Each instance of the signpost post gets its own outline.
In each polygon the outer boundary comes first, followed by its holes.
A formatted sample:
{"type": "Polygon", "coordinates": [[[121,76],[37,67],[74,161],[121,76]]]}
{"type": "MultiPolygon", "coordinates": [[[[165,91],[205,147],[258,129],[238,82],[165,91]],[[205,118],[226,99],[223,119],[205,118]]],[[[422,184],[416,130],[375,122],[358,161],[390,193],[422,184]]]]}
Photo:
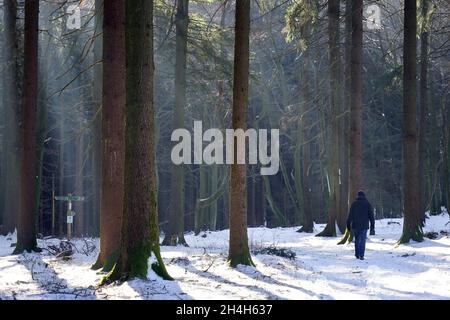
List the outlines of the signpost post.
{"type": "Polygon", "coordinates": [[[71,240],[72,235],[73,217],[74,217],[76,213],[72,210],[72,202],[75,201],[84,201],[84,197],[80,196],[74,196],[71,194],[66,195],[68,196],[54,196],[55,200],[60,201],[66,201],[68,202],[67,211],[67,240],[71,240]]]}

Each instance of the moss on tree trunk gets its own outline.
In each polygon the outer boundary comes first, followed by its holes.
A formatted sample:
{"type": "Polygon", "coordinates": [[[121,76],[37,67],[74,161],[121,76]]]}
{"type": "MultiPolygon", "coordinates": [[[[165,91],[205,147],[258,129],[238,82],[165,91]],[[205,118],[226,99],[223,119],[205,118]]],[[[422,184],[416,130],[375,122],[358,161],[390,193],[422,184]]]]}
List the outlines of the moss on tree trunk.
{"type": "Polygon", "coordinates": [[[146,278],[148,270],[148,260],[151,254],[155,255],[156,260],[151,267],[158,275],[165,279],[172,279],[166,269],[160,253],[159,241],[156,170],[155,157],[155,132],[153,94],[154,63],[153,58],[153,1],[143,0],[127,0],[126,5],[126,24],[125,28],[126,50],[126,99],[125,162],[124,199],[124,206],[122,222],[122,240],[118,260],[109,274],[102,280],[103,284],[117,280],[124,281],[135,277],[146,278]]]}
{"type": "Polygon", "coordinates": [[[415,225],[417,226],[405,226],[403,227],[403,231],[401,236],[397,243],[398,245],[401,244],[405,244],[410,242],[410,240],[421,242],[424,240],[422,227],[419,225],[415,225]]]}
{"type": "Polygon", "coordinates": [[[316,237],[335,237],[337,236],[336,231],[335,216],[330,214],[329,215],[329,216],[327,224],[325,228],[321,232],[316,235],[316,237]],[[333,222],[330,221],[333,220],[333,222]]]}

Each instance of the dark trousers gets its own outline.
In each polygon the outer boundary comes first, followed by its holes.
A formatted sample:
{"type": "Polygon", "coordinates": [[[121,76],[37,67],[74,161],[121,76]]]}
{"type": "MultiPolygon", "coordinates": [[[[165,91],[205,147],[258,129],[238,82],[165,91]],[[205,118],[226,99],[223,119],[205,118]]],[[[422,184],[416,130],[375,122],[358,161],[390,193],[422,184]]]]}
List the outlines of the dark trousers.
{"type": "Polygon", "coordinates": [[[353,230],[355,242],[355,255],[357,258],[362,257],[364,257],[367,234],[368,229],[355,229],[353,230]]]}

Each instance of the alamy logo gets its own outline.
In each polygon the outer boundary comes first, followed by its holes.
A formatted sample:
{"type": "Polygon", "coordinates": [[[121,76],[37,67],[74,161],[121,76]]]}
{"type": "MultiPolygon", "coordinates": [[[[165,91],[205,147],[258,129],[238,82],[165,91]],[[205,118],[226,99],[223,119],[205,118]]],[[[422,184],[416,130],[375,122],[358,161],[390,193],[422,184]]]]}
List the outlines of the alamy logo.
{"type": "Polygon", "coordinates": [[[203,133],[202,121],[194,121],[193,144],[193,160],[192,157],[192,138],[191,134],[187,129],[179,128],[173,131],[171,137],[171,141],[178,142],[173,148],[171,152],[171,159],[173,163],[177,165],[184,164],[232,164],[236,161],[237,164],[246,164],[247,147],[248,145],[248,164],[257,164],[258,160],[261,165],[260,171],[261,175],[273,175],[277,173],[279,169],[279,129],[270,129],[270,155],[268,150],[269,138],[268,129],[248,129],[245,131],[241,129],[225,129],[225,139],[222,130],[214,128],[208,129],[203,133]],[[204,142],[210,142],[203,148],[204,142]],[[225,144],[225,158],[224,155],[224,142],[225,144]]]}

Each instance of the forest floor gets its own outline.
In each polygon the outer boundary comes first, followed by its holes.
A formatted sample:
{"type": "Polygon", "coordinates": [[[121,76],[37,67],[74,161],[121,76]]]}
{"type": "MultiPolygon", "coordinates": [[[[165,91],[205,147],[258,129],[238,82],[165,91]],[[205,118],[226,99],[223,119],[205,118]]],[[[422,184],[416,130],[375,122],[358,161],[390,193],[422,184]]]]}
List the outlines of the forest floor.
{"type": "Polygon", "coordinates": [[[402,219],[385,219],[376,221],[377,235],[368,237],[365,261],[354,259],[353,244],[337,246],[338,238],[321,238],[313,236],[325,226],[317,224],[315,234],[300,234],[295,231],[299,228],[249,228],[249,240],[256,267],[240,266],[234,270],[226,264],[228,241],[228,230],[202,233],[197,236],[188,233],[185,238],[191,247],[162,247],[162,255],[170,273],[176,281],[161,280],[150,270],[147,280],[134,280],[123,283],[97,287],[102,275],[90,269],[97,256],[99,246],[98,239],[74,239],[75,253],[68,258],[58,257],[54,254],[60,249],[60,239],[38,240],[44,252],[12,256],[11,244],[16,236],[0,237],[0,299],[450,299],[450,228],[448,213],[428,218],[425,232],[437,232],[437,239],[395,247],[402,230],[402,219]],[[274,251],[284,253],[287,257],[273,255],[274,251]],[[294,260],[288,257],[295,252],[294,260]]]}

